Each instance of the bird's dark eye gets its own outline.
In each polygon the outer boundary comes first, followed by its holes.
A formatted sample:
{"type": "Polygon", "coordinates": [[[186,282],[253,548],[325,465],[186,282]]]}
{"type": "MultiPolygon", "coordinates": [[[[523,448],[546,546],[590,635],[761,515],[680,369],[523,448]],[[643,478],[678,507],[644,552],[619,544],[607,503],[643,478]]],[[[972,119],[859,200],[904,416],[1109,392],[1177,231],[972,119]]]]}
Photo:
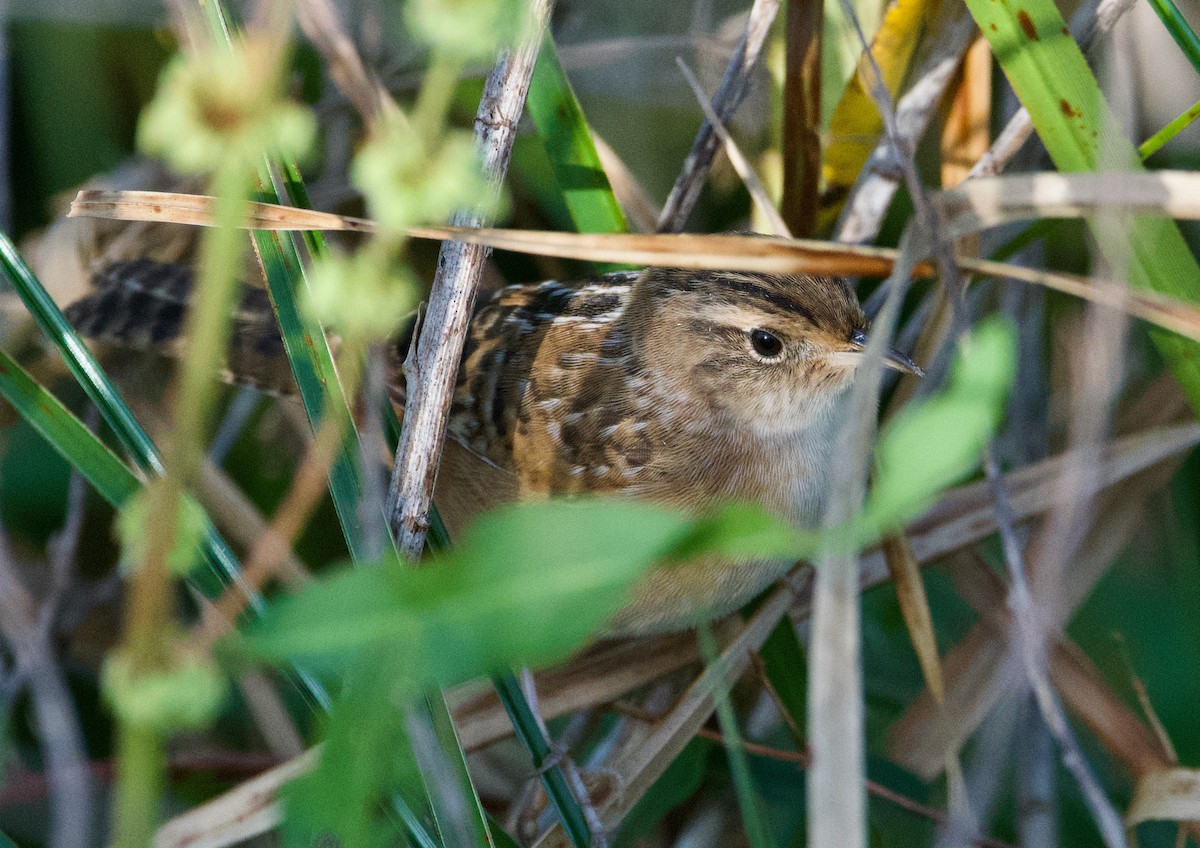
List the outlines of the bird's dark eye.
{"type": "Polygon", "coordinates": [[[762,329],[753,329],[750,333],[750,339],[752,347],[757,354],[765,358],[771,359],[779,356],[783,349],[783,343],[779,338],[770,332],[762,329]]]}
{"type": "Polygon", "coordinates": [[[851,333],[850,338],[851,344],[861,347],[865,347],[867,343],[867,337],[864,330],[855,328],[851,333]]]}

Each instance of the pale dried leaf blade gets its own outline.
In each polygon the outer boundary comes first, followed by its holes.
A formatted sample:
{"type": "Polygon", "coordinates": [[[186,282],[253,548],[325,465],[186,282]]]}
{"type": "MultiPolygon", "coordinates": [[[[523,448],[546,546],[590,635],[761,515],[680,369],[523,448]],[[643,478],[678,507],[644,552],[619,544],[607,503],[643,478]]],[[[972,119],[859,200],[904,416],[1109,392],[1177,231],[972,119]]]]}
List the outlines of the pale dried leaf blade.
{"type": "MultiPolygon", "coordinates": [[[[412,237],[466,242],[514,252],[592,261],[698,269],[735,270],[841,276],[882,276],[890,273],[896,251],[818,241],[732,235],[660,234],[584,234],[487,228],[415,227],[408,232],[412,237]]],[[[1200,340],[1200,308],[1153,292],[1133,291],[1123,284],[987,261],[960,258],[960,266],[977,273],[1020,280],[1121,309],[1137,317],[1191,339],[1200,340]]],[[[164,192],[87,190],[79,193],[69,215],[211,227],[213,197],[164,192]]],[[[247,203],[246,228],[273,230],[302,230],[311,229],[371,232],[375,225],[368,220],[264,203],[247,203]]],[[[928,265],[920,265],[914,274],[929,275],[928,265]]]]}
{"type": "Polygon", "coordinates": [[[902,615],[927,685],[937,703],[942,703],[944,696],[944,687],[939,653],[930,610],[920,570],[920,565],[906,536],[901,533],[888,536],[883,541],[882,549],[895,587],[902,615]]]}
{"type": "MultiPolygon", "coordinates": [[[[68,217],[96,217],[120,220],[205,226],[212,226],[216,199],[211,196],[170,192],[81,190],[71,205],[68,217]]],[[[262,202],[246,202],[244,227],[265,230],[312,230],[373,232],[376,226],[369,220],[262,202]]]]}
{"type": "Polygon", "coordinates": [[[975,273],[1017,280],[1067,294],[1119,310],[1188,338],[1200,340],[1200,308],[1154,291],[1131,289],[1127,284],[1056,272],[1043,271],[1005,263],[959,257],[959,266],[975,273]]]}
{"type": "Polygon", "coordinates": [[[1185,171],[1158,171],[1151,173],[1072,173],[1044,172],[971,180],[937,195],[936,201],[942,210],[950,233],[955,237],[990,227],[1016,221],[1044,218],[1071,218],[1090,217],[1102,210],[1122,210],[1127,212],[1190,220],[1200,219],[1200,173],[1185,171]]]}
{"type": "Polygon", "coordinates": [[[317,746],[302,755],[257,776],[241,784],[210,802],[168,820],[156,833],[153,848],[225,848],[276,828],[282,819],[282,811],[277,800],[278,791],[282,785],[312,770],[321,756],[321,746],[317,746]]]}
{"type": "Polygon", "coordinates": [[[1200,769],[1178,767],[1151,772],[1143,776],[1138,782],[1134,797],[1126,814],[1126,823],[1131,826],[1147,821],[1200,821],[1200,769]]]}
{"type": "MultiPolygon", "coordinates": [[[[665,234],[661,235],[593,234],[439,226],[411,227],[410,237],[458,241],[516,252],[582,260],[701,269],[735,269],[773,273],[801,273],[821,275],[888,275],[894,262],[894,251],[867,247],[852,247],[828,242],[734,235],[665,234]]],[[[83,191],[75,199],[69,215],[207,226],[211,226],[214,197],[162,192],[122,191],[83,191]]],[[[246,228],[277,230],[315,229],[371,232],[375,224],[367,220],[264,203],[247,203],[246,228]]],[[[929,269],[923,266],[917,273],[927,273],[929,269]]]]}

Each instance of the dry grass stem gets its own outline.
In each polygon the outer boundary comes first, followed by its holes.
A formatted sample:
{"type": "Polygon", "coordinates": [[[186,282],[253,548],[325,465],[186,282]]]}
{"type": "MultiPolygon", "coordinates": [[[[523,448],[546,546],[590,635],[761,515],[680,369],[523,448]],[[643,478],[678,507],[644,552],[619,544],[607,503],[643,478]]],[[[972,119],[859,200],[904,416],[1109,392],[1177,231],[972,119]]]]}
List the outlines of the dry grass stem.
{"type": "MultiPolygon", "coordinates": [[[[780,4],[780,0],[754,0],[747,21],[746,29],[731,59],[721,83],[712,101],[712,109],[723,122],[727,123],[748,92],[751,73],[758,61],[780,4]]],[[[679,232],[683,230],[695,204],[720,144],[710,122],[706,121],[702,123],[681,171],[663,207],[657,226],[658,232],[679,232]]]]}
{"type": "Polygon", "coordinates": [[[599,134],[593,131],[592,138],[597,154],[618,203],[624,212],[634,232],[649,233],[654,231],[661,209],[652,201],[644,188],[623,160],[599,134]]]}
{"type": "Polygon", "coordinates": [[[367,70],[359,53],[344,26],[341,14],[331,0],[299,0],[296,11],[299,25],[310,42],[324,60],[328,76],[353,105],[365,122],[369,123],[380,113],[399,109],[384,87],[367,70]]]}
{"type": "Polygon", "coordinates": [[[1063,764],[1077,783],[1107,848],[1122,848],[1127,844],[1122,821],[1094,775],[1071,728],[1060,700],[1050,681],[1046,651],[1047,630],[1042,611],[1032,595],[1026,574],[1023,547],[1016,533],[1015,521],[994,456],[989,449],[984,461],[985,473],[992,488],[998,527],[1010,581],[1007,603],[1013,618],[1013,649],[1022,662],[1027,680],[1033,691],[1042,718],[1058,746],[1063,764]]]}
{"type": "Polygon", "coordinates": [[[824,26],[824,9],[822,3],[788,0],[785,27],[785,60],[783,90],[783,119],[781,151],[783,162],[783,185],[780,211],[794,233],[807,238],[815,231],[820,192],[821,160],[821,104],[822,38],[824,26]]]}
{"type": "MultiPolygon", "coordinates": [[[[882,276],[892,272],[897,254],[895,250],[818,241],[729,235],[657,235],[589,234],[460,227],[423,227],[410,230],[412,237],[457,240],[492,248],[530,254],[583,260],[673,267],[846,276],[882,276]]],[[[1130,291],[1126,284],[960,256],[956,263],[968,272],[1030,283],[1123,310],[1139,318],[1190,338],[1200,340],[1200,308],[1152,291],[1130,291]]],[[[158,192],[85,192],[76,202],[73,214],[107,216],[114,215],[124,220],[174,221],[208,226],[211,220],[205,210],[210,199],[199,195],[169,195],[175,200],[162,204],[158,192]]],[[[254,217],[251,225],[284,229],[308,228],[300,223],[318,215],[325,221],[318,229],[335,229],[337,220],[363,225],[371,222],[303,210],[294,220],[288,217],[292,208],[255,203],[268,208],[265,218],[254,217]]],[[[925,276],[933,271],[927,263],[917,265],[912,273],[925,276]]],[[[1195,204],[1195,215],[1200,218],[1200,204],[1195,204]]]]}
{"type": "Polygon", "coordinates": [[[791,239],[791,232],[769,197],[753,168],[727,130],[722,121],[709,104],[707,98],[695,76],[682,58],[677,57],[676,62],[696,97],[698,102],[714,132],[721,142],[731,163],[747,190],[757,210],[770,223],[773,235],[791,239]]]}
{"type": "MultiPolygon", "coordinates": [[[[410,372],[404,423],[393,469],[388,513],[399,551],[414,562],[420,558],[429,524],[428,516],[454,386],[472,308],[488,250],[482,246],[453,241],[442,246],[436,275],[414,355],[405,368],[410,372]]],[[[476,118],[476,139],[492,195],[498,195],[508,167],[516,130],[524,105],[542,37],[553,5],[549,0],[533,0],[529,30],[515,50],[501,57],[487,78],[476,118]]],[[[478,226],[486,223],[490,203],[484,203],[478,210],[456,214],[454,221],[457,225],[478,226]]]]}

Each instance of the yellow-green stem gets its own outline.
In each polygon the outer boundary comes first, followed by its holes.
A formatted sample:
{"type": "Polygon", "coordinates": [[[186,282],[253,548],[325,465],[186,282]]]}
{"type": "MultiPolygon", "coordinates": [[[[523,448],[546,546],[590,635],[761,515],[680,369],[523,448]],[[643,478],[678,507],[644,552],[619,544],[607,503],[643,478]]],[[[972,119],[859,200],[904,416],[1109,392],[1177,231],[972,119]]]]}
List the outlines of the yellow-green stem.
{"type": "Polygon", "coordinates": [[[165,755],[157,730],[125,724],[119,729],[116,771],[116,793],[114,805],[114,848],[147,848],[151,845],[158,816],[165,763],[165,755]]]}
{"type": "MultiPolygon", "coordinates": [[[[250,171],[235,155],[214,175],[213,192],[218,198],[217,226],[202,239],[195,301],[186,321],[187,348],[175,390],[172,431],[165,450],[165,476],[148,487],[150,502],[145,560],[131,578],[126,611],[126,635],[124,647],[134,675],[160,673],[171,663],[171,577],[166,561],[175,537],[179,502],[195,472],[215,390],[214,376],[226,349],[229,330],[230,301],[235,290],[246,235],[239,230],[250,171]]],[[[120,848],[145,848],[144,834],[153,832],[163,777],[162,737],[158,730],[127,724],[120,726],[121,754],[118,770],[117,807],[120,848]]]]}
{"type": "Polygon", "coordinates": [[[425,74],[422,87],[413,113],[412,124],[420,132],[425,143],[431,150],[441,135],[463,63],[459,57],[435,50],[425,74]]]}

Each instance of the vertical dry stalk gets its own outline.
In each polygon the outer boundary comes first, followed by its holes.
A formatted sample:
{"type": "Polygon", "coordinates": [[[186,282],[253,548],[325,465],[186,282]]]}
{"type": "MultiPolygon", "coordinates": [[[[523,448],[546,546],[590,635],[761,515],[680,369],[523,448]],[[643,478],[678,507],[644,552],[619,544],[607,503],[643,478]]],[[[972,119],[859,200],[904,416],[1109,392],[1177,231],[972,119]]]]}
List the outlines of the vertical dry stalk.
{"type": "MultiPolygon", "coordinates": [[[[393,469],[388,514],[401,554],[416,561],[422,551],[429,525],[428,516],[445,434],[449,409],[467,329],[483,267],[490,249],[451,241],[442,245],[436,276],[414,356],[406,367],[408,382],[404,426],[393,469]]],[[[498,195],[507,171],[519,118],[523,109],[539,47],[553,0],[533,0],[530,30],[516,49],[500,58],[487,79],[475,121],[477,141],[492,195],[498,195]]],[[[476,209],[455,214],[453,225],[476,227],[490,223],[484,210],[495,206],[487,202],[476,209]]]]}
{"type": "MultiPolygon", "coordinates": [[[[781,0],[754,0],[747,24],[747,28],[731,60],[721,84],[712,101],[713,111],[726,123],[748,93],[750,75],[759,58],[771,25],[778,10],[781,0]]],[[[713,130],[711,123],[705,120],[699,130],[679,176],[661,212],[658,223],[658,232],[680,232],[684,229],[721,142],[713,130]]]]}
{"type": "Polygon", "coordinates": [[[94,792],[83,735],[63,671],[55,661],[50,635],[50,620],[43,617],[57,604],[53,598],[48,601],[49,607],[40,611],[17,573],[17,566],[7,539],[0,534],[0,631],[16,659],[18,672],[28,681],[52,802],[50,848],[85,848],[91,841],[94,822],[94,792]]]}
{"type": "Polygon", "coordinates": [[[821,159],[820,129],[823,3],[818,0],[788,0],[786,15],[786,61],[783,98],[784,107],[782,152],[783,160],[783,190],[781,208],[783,218],[794,235],[801,238],[811,237],[815,230],[821,159]]]}
{"type": "MultiPolygon", "coordinates": [[[[812,766],[807,785],[808,844],[817,846],[834,845],[856,848],[866,845],[865,752],[865,724],[860,646],[859,573],[857,555],[823,551],[816,566],[809,654],[808,725],[812,766]]],[[[833,448],[841,460],[829,488],[829,500],[822,523],[830,530],[846,523],[859,508],[866,489],[867,464],[875,428],[877,399],[882,376],[882,354],[890,338],[916,256],[927,253],[918,229],[910,225],[902,238],[900,255],[888,283],[890,290],[845,408],[850,425],[844,428],[833,448]]]]}

